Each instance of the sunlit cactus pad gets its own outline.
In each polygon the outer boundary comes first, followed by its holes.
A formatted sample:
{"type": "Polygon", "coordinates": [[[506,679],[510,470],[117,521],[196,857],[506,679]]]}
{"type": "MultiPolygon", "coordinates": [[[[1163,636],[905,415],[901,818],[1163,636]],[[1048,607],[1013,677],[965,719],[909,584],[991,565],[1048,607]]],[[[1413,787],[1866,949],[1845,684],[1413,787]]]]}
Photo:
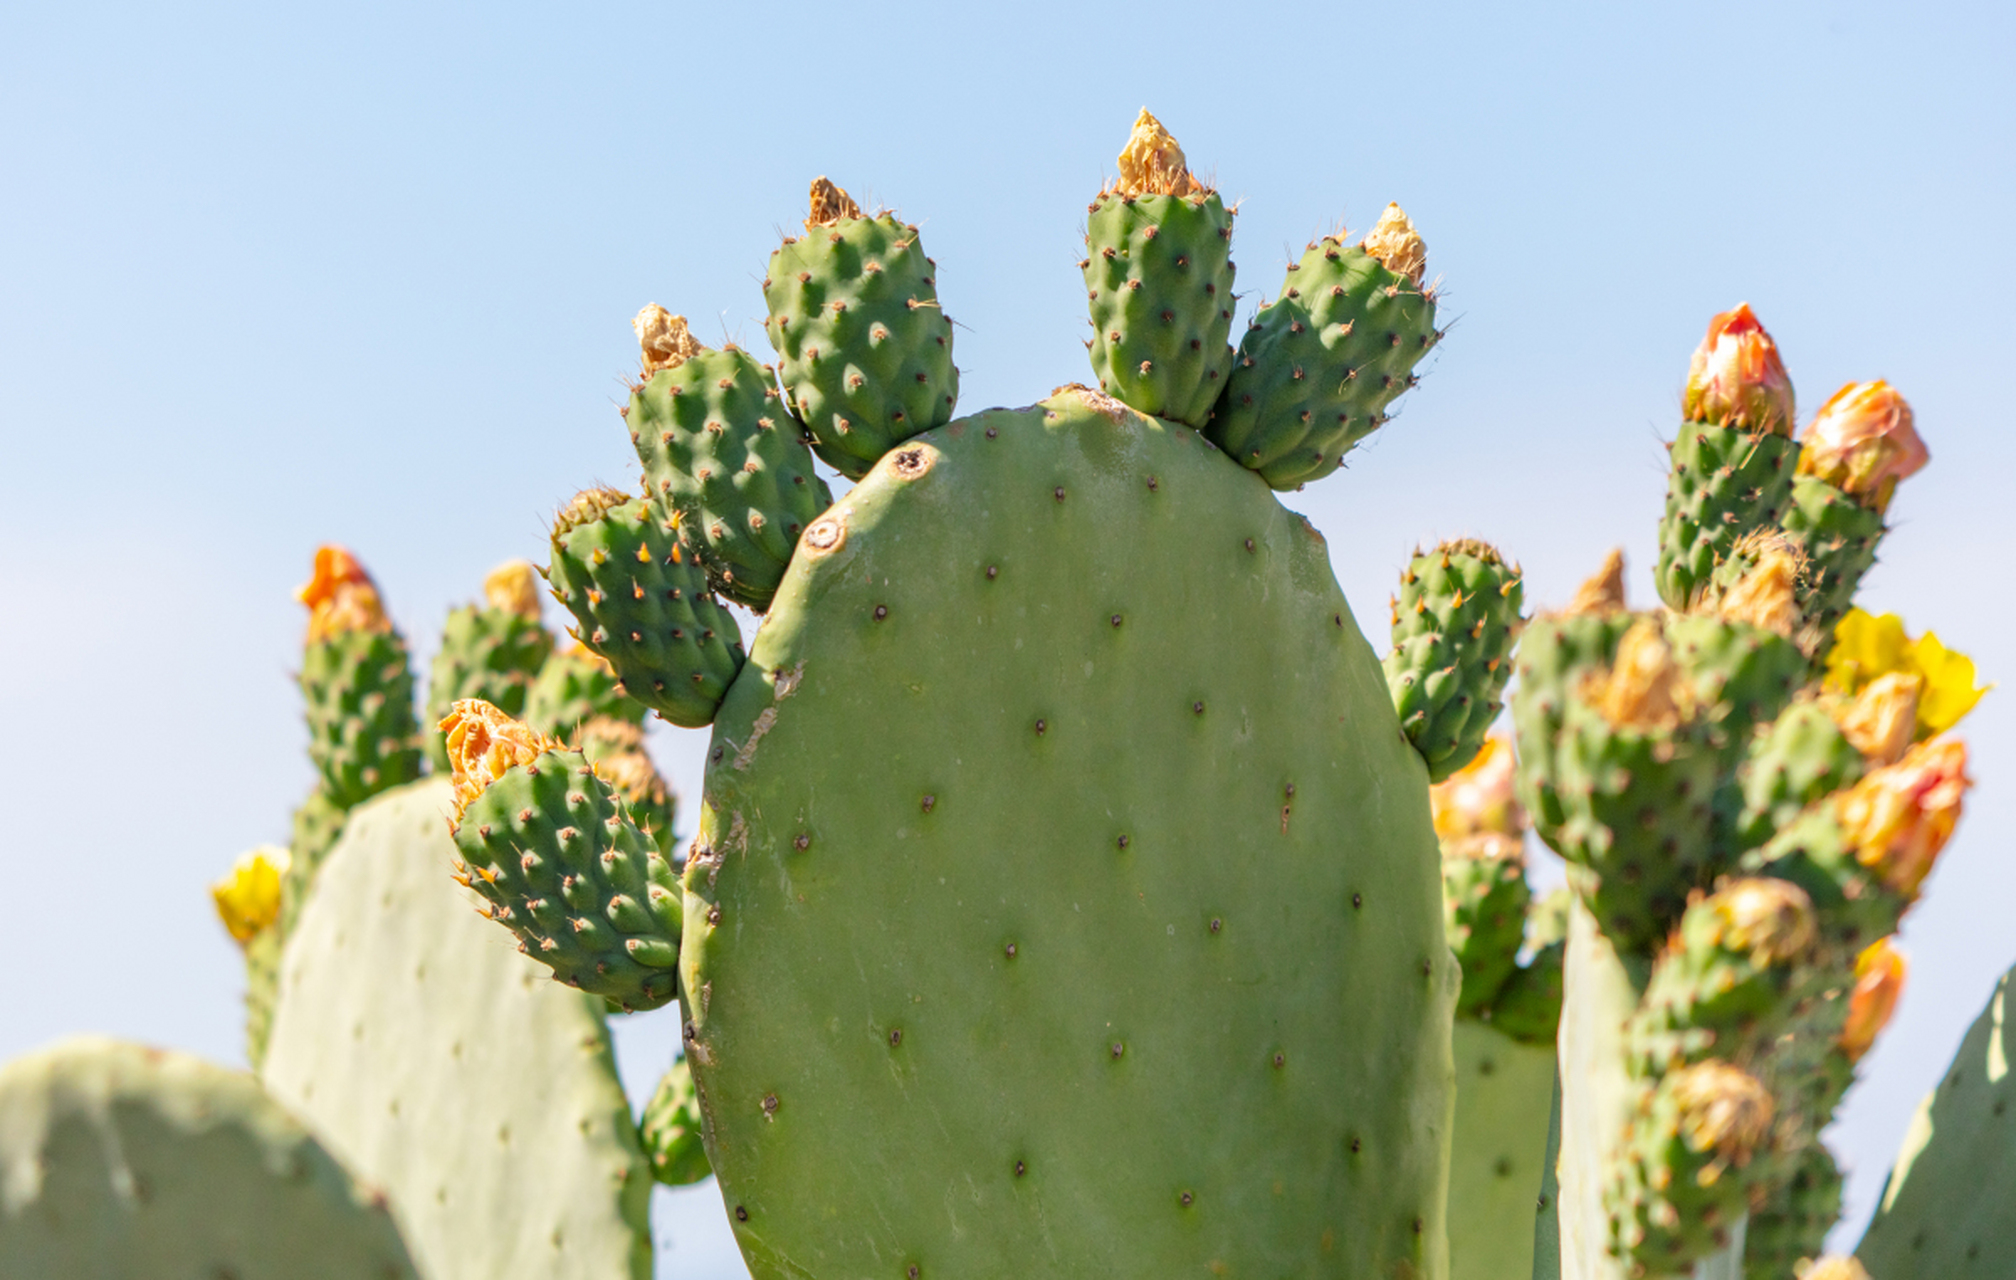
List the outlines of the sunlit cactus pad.
{"type": "Polygon", "coordinates": [[[710,1154],[743,1252],[757,1276],[1440,1275],[1454,965],[1445,945],[1424,765],[1400,731],[1379,664],[1340,596],[1320,536],[1200,435],[1074,388],[1037,406],[966,417],[899,446],[807,533],[715,727],[701,830],[685,875],[688,1053],[708,1117],[710,1154]]]}
{"type": "Polygon", "coordinates": [[[182,1054],[82,1036],[12,1062],[0,1074],[0,1276],[7,1280],[125,1280],[129,1277],[255,1280],[417,1280],[418,1275],[383,1196],[352,1178],[308,1129],[264,1093],[256,1079],[182,1054]]]}
{"type": "Polygon", "coordinates": [[[264,1079],[273,1093],[318,1129],[361,1174],[386,1187],[429,1280],[547,1280],[559,1276],[647,1280],[651,1271],[647,1210],[650,1179],[611,1054],[601,1001],[558,985],[477,912],[478,900],[447,878],[457,853],[448,833],[449,783],[440,779],[400,789],[353,811],[287,944],[264,1079]]]}

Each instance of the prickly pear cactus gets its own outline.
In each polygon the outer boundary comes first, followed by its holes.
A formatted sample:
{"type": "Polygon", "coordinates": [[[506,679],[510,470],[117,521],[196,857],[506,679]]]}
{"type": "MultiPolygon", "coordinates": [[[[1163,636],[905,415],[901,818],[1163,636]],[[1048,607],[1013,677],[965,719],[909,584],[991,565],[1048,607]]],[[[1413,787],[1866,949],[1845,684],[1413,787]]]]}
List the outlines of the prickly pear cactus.
{"type": "Polygon", "coordinates": [[[640,1138],[656,1180],[670,1186],[690,1185],[712,1175],[704,1147],[704,1119],[688,1063],[682,1056],[667,1070],[645,1108],[640,1121],[640,1138]]]}
{"type": "Polygon", "coordinates": [[[418,1280],[419,1274],[382,1195],[357,1181],[310,1131],[264,1092],[252,1076],[169,1051],[82,1036],[0,1067],[0,1279],[199,1276],[259,1280],[418,1280]]]}
{"type": "Polygon", "coordinates": [[[1236,1261],[1242,1269],[1441,1273],[1442,1163],[1433,1135],[1448,1131],[1448,1012],[1457,976],[1442,942],[1423,766],[1397,728],[1378,667],[1332,580],[1320,538],[1193,433],[1069,388],[1034,408],[969,417],[903,445],[809,530],[716,725],[699,835],[686,870],[688,1055],[711,1121],[710,1156],[756,1274],[989,1274],[1024,1270],[1043,1257],[1072,1272],[1173,1274],[1236,1261]],[[864,771],[844,753],[870,725],[877,765],[864,771]],[[944,1186],[968,1188],[948,1219],[944,1186]]]}
{"type": "Polygon", "coordinates": [[[1999,980],[1986,1008],[1970,1029],[1938,1087],[1921,1104],[1887,1180],[1876,1213],[1855,1253],[1873,1280],[1920,1276],[1979,1277],[2006,1275],[2016,1269],[2016,1214],[2011,1213],[2011,1187],[2016,1184],[2016,1145],[2010,1130],[2016,1123],[2016,1080],[2009,1067],[2016,1054],[2016,1010],[2011,1009],[2016,969],[1999,980]]]}
{"type": "Polygon", "coordinates": [[[543,664],[527,695],[523,720],[536,731],[567,743],[575,742],[583,726],[600,717],[641,726],[649,708],[624,693],[620,682],[608,660],[582,646],[557,649],[543,664]]]}
{"type": "Polygon", "coordinates": [[[375,584],[354,557],[340,547],[328,546],[317,551],[313,580],[301,589],[300,598],[312,611],[300,678],[310,732],[310,753],[320,773],[324,792],[338,807],[347,808],[381,791],[419,777],[423,763],[414,705],[414,688],[405,643],[385,613],[375,584]]]}
{"type": "Polygon", "coordinates": [[[319,1131],[356,1171],[383,1186],[397,1208],[415,1256],[431,1280],[496,1280],[573,1275],[646,1279],[651,1275],[647,1206],[651,1181],[610,1052],[601,1001],[554,985],[547,970],[520,956],[474,909],[478,901],[445,878],[456,852],[448,836],[449,784],[419,783],[354,810],[284,950],[280,999],[262,1079],[274,1095],[319,1131]]]}

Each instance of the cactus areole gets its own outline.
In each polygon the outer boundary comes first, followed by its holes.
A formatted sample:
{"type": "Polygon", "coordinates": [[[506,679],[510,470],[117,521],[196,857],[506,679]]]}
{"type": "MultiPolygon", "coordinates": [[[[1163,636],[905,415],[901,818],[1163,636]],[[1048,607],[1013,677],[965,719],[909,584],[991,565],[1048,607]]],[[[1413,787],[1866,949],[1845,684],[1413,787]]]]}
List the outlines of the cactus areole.
{"type": "Polygon", "coordinates": [[[1037,405],[965,417],[900,444],[807,531],[715,723],[700,830],[685,870],[684,1033],[730,1220],[755,1276],[1256,1275],[1440,1276],[1452,1075],[1449,1021],[1459,978],[1444,939],[1426,767],[1399,728],[1380,667],[1339,592],[1320,536],[1203,436],[1079,387],[1037,405]]]}

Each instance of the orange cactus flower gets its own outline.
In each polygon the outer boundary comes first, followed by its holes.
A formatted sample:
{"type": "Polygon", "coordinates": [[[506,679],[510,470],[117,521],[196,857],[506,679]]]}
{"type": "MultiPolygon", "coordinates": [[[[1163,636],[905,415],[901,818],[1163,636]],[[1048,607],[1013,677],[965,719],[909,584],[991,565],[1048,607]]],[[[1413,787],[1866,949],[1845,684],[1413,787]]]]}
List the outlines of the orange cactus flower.
{"type": "Polygon", "coordinates": [[[312,644],[351,631],[387,632],[392,629],[374,582],[349,550],[333,544],[316,549],[312,579],[297,591],[297,599],[311,609],[307,641],[312,644]]]}
{"type": "Polygon", "coordinates": [[[1848,1016],[1837,1043],[1851,1061],[1860,1060],[1892,1017],[1905,983],[1907,970],[1905,959],[1896,946],[1894,937],[1885,937],[1865,948],[1856,959],[1848,1016]]]}
{"type": "Polygon", "coordinates": [[[1914,898],[1957,824],[1971,779],[1966,776],[1966,744],[1958,740],[1940,740],[1915,746],[1899,763],[1873,771],[1835,800],[1838,817],[1860,863],[1876,872],[1891,890],[1908,900],[1914,898]]]}
{"type": "Polygon", "coordinates": [[[1915,430],[1914,416],[1907,402],[1887,382],[1849,383],[1829,398],[1803,433],[1799,473],[1814,475],[1848,493],[1857,495],[1878,511],[1886,510],[1897,483],[1921,470],[1929,461],[1929,450],[1915,430]]]}

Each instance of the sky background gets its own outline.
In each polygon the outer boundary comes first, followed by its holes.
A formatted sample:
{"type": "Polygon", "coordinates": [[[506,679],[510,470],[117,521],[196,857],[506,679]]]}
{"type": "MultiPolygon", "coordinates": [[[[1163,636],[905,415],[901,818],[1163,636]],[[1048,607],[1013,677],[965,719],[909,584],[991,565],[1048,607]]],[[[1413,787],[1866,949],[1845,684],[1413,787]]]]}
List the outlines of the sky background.
{"type": "MultiPolygon", "coordinates": [[[[1308,238],[1401,201],[1426,237],[1451,329],[1399,416],[1336,476],[1285,500],[1325,531],[1339,579],[1381,651],[1385,594],[1416,541],[1475,533],[1523,560],[1534,604],[1561,604],[1611,545],[1625,546],[1642,604],[1685,363],[1711,314],[1748,299],[1782,346],[1806,415],[1844,380],[1888,377],[1912,400],[1935,463],[1905,486],[1864,601],[1975,655],[1988,679],[2016,677],[2007,386],[2016,291],[2016,8],[1999,5],[1723,4],[1128,5],[1024,2],[1004,6],[14,5],[0,13],[0,821],[14,961],[0,970],[0,1059],[77,1030],[104,1031],[240,1061],[240,958],[210,914],[204,886],[247,846],[286,839],[288,812],[312,781],[292,673],[304,620],[291,598],[319,541],[345,542],[369,564],[424,664],[444,617],[505,557],[541,558],[550,510],[590,481],[631,482],[635,465],[615,411],[636,358],[628,317],[652,300],[689,315],[703,340],[763,347],[759,278],[818,173],[921,224],[956,337],[964,409],[1026,403],[1087,374],[1079,258],[1084,209],[1145,102],[1241,206],[1235,252],[1249,309],[1308,238]]],[[[1911,986],[1832,1139],[1852,1169],[1850,1222],[1865,1217],[1907,1121],[2016,949],[2016,865],[2007,836],[2016,794],[2016,697],[1991,694],[1966,727],[1980,788],[1905,935],[1911,986]]],[[[661,1196],[665,1276],[739,1275],[712,1187],[661,1196]]],[[[632,1093],[647,1092],[677,1042],[663,1016],[618,1030],[632,1093]]],[[[696,796],[704,735],[660,728],[653,747],[688,798],[696,796]]]]}

